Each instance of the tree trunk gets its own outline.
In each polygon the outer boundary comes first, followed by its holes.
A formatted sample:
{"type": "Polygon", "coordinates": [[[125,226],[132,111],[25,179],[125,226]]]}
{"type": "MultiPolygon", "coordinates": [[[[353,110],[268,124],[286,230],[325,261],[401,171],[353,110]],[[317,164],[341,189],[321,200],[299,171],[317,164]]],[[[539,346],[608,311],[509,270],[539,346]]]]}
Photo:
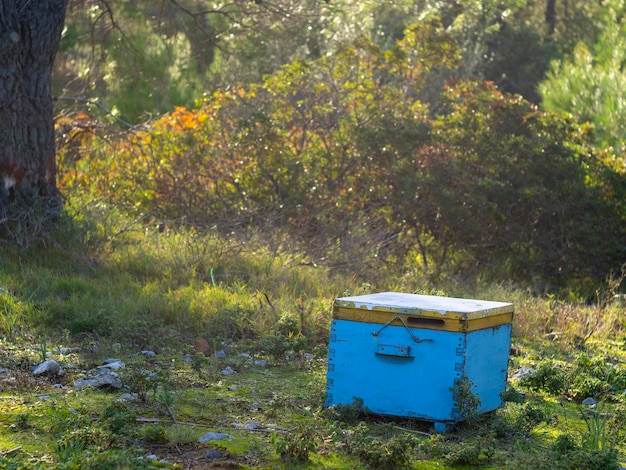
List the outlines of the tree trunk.
{"type": "Polygon", "coordinates": [[[0,0],[0,223],[5,218],[9,207],[24,194],[30,202],[44,198],[57,198],[56,182],[54,122],[51,89],[51,71],[58,47],[65,18],[66,0],[0,0]]]}
{"type": "Polygon", "coordinates": [[[545,15],[546,22],[548,29],[548,34],[550,37],[554,34],[556,26],[556,0],[547,0],[546,4],[545,15]]]}

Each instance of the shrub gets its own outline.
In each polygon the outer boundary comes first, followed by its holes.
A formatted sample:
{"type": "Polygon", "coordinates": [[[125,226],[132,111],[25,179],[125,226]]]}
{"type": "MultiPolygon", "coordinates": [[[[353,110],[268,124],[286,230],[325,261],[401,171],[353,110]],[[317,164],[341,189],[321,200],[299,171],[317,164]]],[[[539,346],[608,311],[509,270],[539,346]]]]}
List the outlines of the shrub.
{"type": "Polygon", "coordinates": [[[568,381],[568,377],[563,367],[554,361],[548,360],[540,363],[536,368],[535,373],[528,375],[521,379],[521,384],[537,391],[544,391],[553,395],[557,395],[563,392],[566,388],[568,381]]]}
{"type": "Polygon", "coordinates": [[[284,436],[279,437],[275,435],[272,436],[272,441],[275,446],[277,451],[283,460],[290,462],[306,462],[309,458],[309,454],[317,448],[315,432],[310,428],[302,426],[284,436]]]}

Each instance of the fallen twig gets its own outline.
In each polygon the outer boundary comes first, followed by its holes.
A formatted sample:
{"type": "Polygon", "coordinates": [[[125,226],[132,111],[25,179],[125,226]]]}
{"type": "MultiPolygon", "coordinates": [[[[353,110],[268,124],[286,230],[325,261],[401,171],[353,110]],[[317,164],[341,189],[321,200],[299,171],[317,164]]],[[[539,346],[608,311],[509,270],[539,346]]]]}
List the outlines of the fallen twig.
{"type": "Polygon", "coordinates": [[[3,452],[2,455],[4,457],[8,456],[22,449],[22,446],[19,446],[14,448],[3,452]]]}
{"type": "Polygon", "coordinates": [[[414,430],[409,429],[394,425],[393,427],[396,429],[407,432],[423,436],[428,437],[430,437],[432,434],[420,431],[414,430]]]}

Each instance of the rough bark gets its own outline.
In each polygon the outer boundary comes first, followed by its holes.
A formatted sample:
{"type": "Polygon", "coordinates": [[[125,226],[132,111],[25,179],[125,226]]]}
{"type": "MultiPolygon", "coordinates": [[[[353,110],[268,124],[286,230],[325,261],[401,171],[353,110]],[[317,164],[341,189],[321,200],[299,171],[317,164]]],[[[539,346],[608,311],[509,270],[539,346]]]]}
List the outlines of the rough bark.
{"type": "Polygon", "coordinates": [[[56,181],[53,103],[51,92],[51,71],[58,47],[65,18],[66,0],[0,0],[0,208],[5,214],[8,206],[23,192],[32,200],[57,196],[56,181]]]}

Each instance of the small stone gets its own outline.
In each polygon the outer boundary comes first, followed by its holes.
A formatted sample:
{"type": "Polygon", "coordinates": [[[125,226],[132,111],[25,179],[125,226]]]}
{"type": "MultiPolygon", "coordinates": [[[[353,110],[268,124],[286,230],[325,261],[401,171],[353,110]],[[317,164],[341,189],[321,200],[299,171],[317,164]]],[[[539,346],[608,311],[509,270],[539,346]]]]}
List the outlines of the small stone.
{"type": "Polygon", "coordinates": [[[246,359],[250,359],[253,357],[249,354],[245,353],[241,353],[240,356],[241,357],[246,359]]]}
{"type": "Polygon", "coordinates": [[[261,404],[258,402],[254,402],[250,405],[250,409],[253,411],[256,411],[260,409],[261,408],[261,404]]]}
{"type": "Polygon", "coordinates": [[[229,366],[222,370],[221,369],[221,374],[224,375],[232,375],[238,373],[229,366]]]}
{"type": "Polygon", "coordinates": [[[222,433],[212,432],[208,432],[203,436],[199,438],[197,442],[200,443],[205,443],[210,442],[214,440],[231,439],[233,438],[233,436],[228,434],[222,433]]]}
{"type": "Polygon", "coordinates": [[[265,428],[272,430],[280,430],[282,429],[279,425],[271,423],[270,424],[266,424],[265,428]]]}
{"type": "Polygon", "coordinates": [[[220,350],[215,353],[215,355],[216,357],[222,359],[226,358],[226,354],[224,350],[220,350]]]}
{"type": "Polygon", "coordinates": [[[45,361],[37,366],[33,370],[33,375],[39,375],[46,374],[57,375],[61,369],[59,364],[55,360],[50,359],[45,361]]]}
{"type": "Polygon", "coordinates": [[[304,356],[305,359],[311,361],[309,360],[313,360],[315,356],[314,355],[314,354],[309,353],[305,353],[304,356]]]}
{"type": "Polygon", "coordinates": [[[261,367],[267,367],[268,363],[266,360],[255,360],[254,363],[254,365],[261,367]]]}
{"type": "Polygon", "coordinates": [[[184,357],[183,355],[182,361],[188,363],[192,362],[192,359],[190,355],[185,355],[184,357]]]}
{"type": "Polygon", "coordinates": [[[262,428],[263,426],[259,423],[255,421],[247,421],[244,425],[245,429],[252,430],[254,430],[262,428]]]}
{"type": "Polygon", "coordinates": [[[41,395],[36,398],[39,398],[41,400],[48,400],[52,398],[50,395],[41,395]]]}
{"type": "Polygon", "coordinates": [[[233,385],[228,387],[228,391],[235,391],[237,390],[237,386],[233,385]]]}
{"type": "Polygon", "coordinates": [[[582,405],[589,406],[593,406],[597,404],[597,402],[594,398],[590,397],[587,398],[586,398],[582,401],[582,405]]]}
{"type": "Polygon", "coordinates": [[[222,458],[224,454],[219,450],[208,450],[205,455],[207,459],[213,460],[222,458]]]}
{"type": "Polygon", "coordinates": [[[141,353],[144,357],[151,358],[152,358],[156,357],[156,353],[154,351],[148,350],[142,350],[141,353]]]}
{"type": "Polygon", "coordinates": [[[101,366],[97,366],[100,368],[104,368],[112,370],[117,370],[124,369],[125,365],[120,359],[110,358],[111,359],[106,359],[101,366]]]}
{"type": "Polygon", "coordinates": [[[9,369],[4,368],[0,368],[0,374],[4,374],[9,372],[9,369]]]}
{"type": "Polygon", "coordinates": [[[205,356],[209,356],[211,352],[211,350],[210,346],[206,340],[200,337],[199,337],[194,340],[194,351],[198,353],[204,354],[205,356]]]}

